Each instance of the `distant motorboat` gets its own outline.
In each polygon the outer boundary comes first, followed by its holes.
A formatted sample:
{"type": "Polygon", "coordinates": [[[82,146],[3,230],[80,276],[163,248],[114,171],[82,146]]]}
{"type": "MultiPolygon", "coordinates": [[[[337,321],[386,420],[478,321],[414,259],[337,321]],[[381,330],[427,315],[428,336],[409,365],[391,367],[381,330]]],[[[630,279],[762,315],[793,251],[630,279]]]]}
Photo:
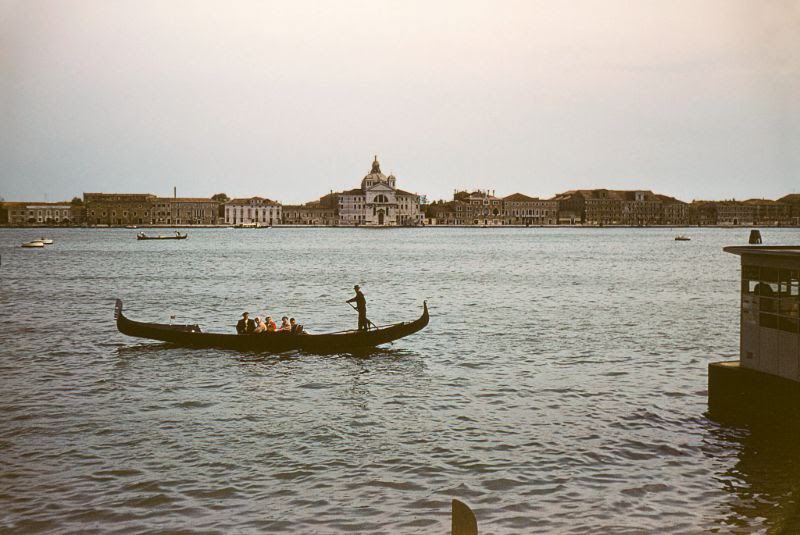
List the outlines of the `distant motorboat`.
{"type": "Polygon", "coordinates": [[[39,240],[35,240],[30,242],[24,243],[20,247],[27,248],[44,248],[45,245],[43,241],[39,240]]]}
{"type": "Polygon", "coordinates": [[[681,235],[674,237],[675,242],[676,241],[691,241],[691,238],[687,236],[681,235]]]}
{"type": "Polygon", "coordinates": [[[55,242],[51,239],[47,239],[43,237],[38,240],[35,241],[41,241],[43,244],[48,245],[52,244],[55,242]]]}
{"type": "Polygon", "coordinates": [[[136,229],[139,227],[135,225],[129,225],[124,228],[129,229],[136,229]]]}

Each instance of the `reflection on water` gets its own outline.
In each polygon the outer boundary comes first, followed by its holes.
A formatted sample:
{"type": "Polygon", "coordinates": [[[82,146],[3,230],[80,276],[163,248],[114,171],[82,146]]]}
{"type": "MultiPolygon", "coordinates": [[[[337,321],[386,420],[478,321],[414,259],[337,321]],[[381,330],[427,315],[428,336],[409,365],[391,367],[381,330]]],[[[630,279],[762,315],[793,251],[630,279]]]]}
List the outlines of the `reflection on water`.
{"type": "MultiPolygon", "coordinates": [[[[721,253],[721,246],[747,242],[747,229],[691,229],[692,242],[675,242],[669,229],[400,229],[377,233],[350,229],[274,229],[262,233],[198,228],[183,242],[136,242],[135,231],[54,229],[55,244],[42,252],[21,249],[27,230],[0,230],[0,531],[138,531],[269,532],[446,533],[452,497],[473,506],[483,533],[673,532],[795,530],[798,469],[796,430],[764,430],[756,424],[723,425],[706,417],[706,363],[737,356],[739,258],[721,253]],[[231,332],[241,312],[295,317],[315,333],[355,328],[356,314],[344,304],[356,282],[365,289],[371,319],[382,324],[414,319],[427,298],[432,318],[426,330],[368,354],[322,356],[295,352],[277,355],[177,348],[121,336],[113,324],[114,298],[123,298],[129,317],[143,321],[200,323],[205,331],[231,332]]],[[[769,243],[800,242],[798,230],[773,228],[763,234],[769,243]]]]}
{"type": "Polygon", "coordinates": [[[765,419],[753,414],[732,413],[728,414],[714,414],[719,426],[710,428],[711,442],[725,445],[735,452],[735,459],[716,480],[730,495],[730,511],[718,520],[720,526],[740,528],[752,527],[754,519],[759,519],[774,533],[800,533],[800,422],[785,421],[777,418],[765,419]]]}

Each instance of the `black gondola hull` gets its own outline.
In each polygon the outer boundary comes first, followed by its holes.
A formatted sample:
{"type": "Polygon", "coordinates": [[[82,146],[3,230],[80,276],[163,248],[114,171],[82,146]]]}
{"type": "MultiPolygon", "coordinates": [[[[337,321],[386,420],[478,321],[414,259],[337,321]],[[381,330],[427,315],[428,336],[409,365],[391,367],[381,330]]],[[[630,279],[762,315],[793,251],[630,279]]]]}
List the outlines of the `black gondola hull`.
{"type": "Polygon", "coordinates": [[[188,238],[188,233],[183,235],[169,236],[155,236],[137,235],[137,240],[182,240],[188,238]]]}
{"type": "Polygon", "coordinates": [[[117,300],[115,315],[118,331],[129,336],[161,341],[184,347],[199,348],[212,348],[279,353],[288,351],[297,350],[313,353],[330,353],[355,351],[371,348],[397,340],[423,329],[429,322],[427,304],[423,302],[423,315],[415,321],[395,324],[366,331],[350,331],[326,334],[294,334],[283,332],[240,335],[236,334],[203,333],[197,325],[173,325],[138,322],[126,318],[122,312],[122,302],[117,300]]]}

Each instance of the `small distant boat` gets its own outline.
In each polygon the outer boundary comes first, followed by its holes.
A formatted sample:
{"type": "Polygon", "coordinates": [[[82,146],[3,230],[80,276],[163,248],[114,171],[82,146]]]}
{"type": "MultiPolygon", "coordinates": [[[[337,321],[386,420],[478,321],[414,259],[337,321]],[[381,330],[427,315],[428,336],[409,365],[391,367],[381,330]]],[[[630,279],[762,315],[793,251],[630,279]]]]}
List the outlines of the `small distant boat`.
{"type": "Polygon", "coordinates": [[[139,227],[135,225],[129,225],[124,228],[129,229],[136,229],[139,227]]]}
{"type": "Polygon", "coordinates": [[[45,244],[43,241],[39,240],[35,240],[30,242],[24,243],[20,247],[27,248],[44,248],[45,244]]]}
{"type": "Polygon", "coordinates": [[[186,239],[188,236],[188,234],[181,234],[177,231],[175,231],[175,236],[167,235],[149,236],[141,232],[137,235],[137,240],[175,240],[186,239]]]}
{"type": "Polygon", "coordinates": [[[47,239],[43,237],[38,240],[35,241],[41,241],[43,244],[48,245],[52,244],[55,242],[51,239],[47,239]]]}
{"type": "Polygon", "coordinates": [[[267,229],[272,227],[269,225],[263,225],[257,221],[253,223],[241,223],[237,224],[232,228],[243,229],[259,229],[263,228],[267,229]]]}
{"type": "Polygon", "coordinates": [[[687,236],[683,235],[679,235],[674,238],[675,241],[691,241],[691,238],[687,236]]]}

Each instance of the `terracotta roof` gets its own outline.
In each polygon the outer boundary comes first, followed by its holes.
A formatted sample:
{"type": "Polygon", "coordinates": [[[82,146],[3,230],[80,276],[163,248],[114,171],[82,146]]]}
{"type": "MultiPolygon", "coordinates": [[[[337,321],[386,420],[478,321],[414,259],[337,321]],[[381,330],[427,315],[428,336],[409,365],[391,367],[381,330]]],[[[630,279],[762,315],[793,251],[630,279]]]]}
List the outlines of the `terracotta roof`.
{"type": "MultiPolygon", "coordinates": [[[[645,193],[645,200],[661,199],[659,195],[655,194],[650,190],[616,190],[601,188],[596,189],[582,189],[570,190],[556,195],[552,200],[563,200],[575,196],[581,196],[587,199],[594,200],[634,200],[637,193],[645,193]]],[[[672,197],[663,196],[668,199],[672,197]]]]}
{"type": "Polygon", "coordinates": [[[252,201],[260,201],[260,204],[273,205],[280,204],[270,199],[256,196],[255,197],[245,198],[236,198],[229,201],[224,204],[229,205],[243,205],[250,206],[252,201]]]}
{"type": "Polygon", "coordinates": [[[744,201],[745,204],[756,205],[779,205],[783,203],[777,201],[766,199],[749,199],[744,201]]]}
{"type": "Polygon", "coordinates": [[[504,201],[513,202],[523,202],[538,201],[541,200],[537,197],[531,197],[521,193],[514,193],[503,198],[504,201]]]}
{"type": "Polygon", "coordinates": [[[338,195],[363,195],[364,193],[362,189],[360,188],[354,188],[354,189],[343,191],[338,193],[338,195]]]}
{"type": "Polygon", "coordinates": [[[409,192],[404,190],[398,189],[395,190],[396,194],[401,195],[414,196],[418,196],[417,194],[409,192]]]}
{"type": "Polygon", "coordinates": [[[22,201],[3,201],[5,202],[0,202],[0,206],[6,207],[17,206],[26,206],[30,205],[45,206],[63,206],[67,205],[72,206],[71,201],[53,202],[48,202],[30,201],[26,202],[22,201]]]}
{"type": "Polygon", "coordinates": [[[553,199],[559,200],[577,196],[591,199],[604,198],[610,198],[608,199],[616,198],[616,194],[612,190],[602,189],[596,189],[592,190],[584,189],[577,189],[575,190],[570,190],[556,195],[553,199]]]}
{"type": "Polygon", "coordinates": [[[680,201],[680,200],[673,197],[661,194],[655,194],[656,198],[663,202],[671,203],[686,204],[688,204],[683,201],[680,201]]]}
{"type": "Polygon", "coordinates": [[[143,195],[148,195],[152,197],[156,197],[151,193],[107,193],[100,191],[84,191],[83,194],[86,195],[113,195],[119,197],[139,197],[143,195]]]}
{"type": "Polygon", "coordinates": [[[212,199],[208,198],[184,198],[178,197],[180,198],[166,197],[161,197],[156,200],[161,201],[186,202],[217,202],[212,199]]]}

